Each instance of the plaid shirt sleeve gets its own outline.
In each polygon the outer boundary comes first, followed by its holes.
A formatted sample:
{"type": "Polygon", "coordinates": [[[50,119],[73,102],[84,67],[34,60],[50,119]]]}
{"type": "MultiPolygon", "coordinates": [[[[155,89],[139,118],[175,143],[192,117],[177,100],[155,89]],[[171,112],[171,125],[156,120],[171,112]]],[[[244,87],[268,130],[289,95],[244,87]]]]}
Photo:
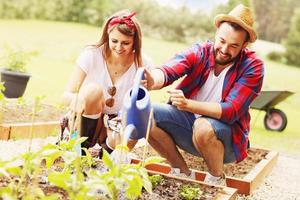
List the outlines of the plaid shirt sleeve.
{"type": "Polygon", "coordinates": [[[160,68],[163,72],[165,75],[165,79],[164,86],[167,86],[171,84],[176,80],[187,74],[189,74],[193,71],[195,67],[199,65],[199,63],[204,61],[203,56],[204,58],[204,51],[201,45],[199,44],[194,44],[194,45],[183,52],[179,54],[177,54],[170,60],[160,68]]]}
{"type": "MultiPolygon", "coordinates": [[[[263,81],[264,71],[263,62],[259,59],[253,56],[249,55],[248,54],[248,58],[240,63],[238,73],[236,78],[232,76],[226,81],[231,82],[230,78],[235,78],[236,80],[233,86],[230,90],[228,94],[225,98],[224,102],[221,103],[222,111],[221,120],[232,125],[235,121],[239,120],[242,115],[245,115],[245,112],[248,112],[249,107],[251,103],[259,94],[262,87],[263,81]]],[[[224,83],[226,87],[226,82],[224,82],[224,83]]]]}

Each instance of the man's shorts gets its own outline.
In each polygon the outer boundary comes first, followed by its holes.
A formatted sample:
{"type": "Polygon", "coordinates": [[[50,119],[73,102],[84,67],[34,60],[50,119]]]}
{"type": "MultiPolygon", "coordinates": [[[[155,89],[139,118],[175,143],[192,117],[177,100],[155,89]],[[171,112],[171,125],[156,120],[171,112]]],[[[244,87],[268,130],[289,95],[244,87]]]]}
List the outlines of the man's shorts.
{"type": "MultiPolygon", "coordinates": [[[[171,105],[167,104],[153,104],[154,114],[154,118],[157,126],[163,130],[171,136],[178,147],[196,156],[201,156],[199,152],[196,149],[192,141],[193,127],[194,122],[196,119],[195,115],[192,113],[178,110],[177,108],[171,105]]],[[[203,116],[202,117],[209,121],[213,128],[218,139],[223,143],[224,147],[224,163],[228,163],[233,162],[236,160],[233,149],[232,142],[232,135],[230,126],[227,124],[215,119],[203,116]]]]}

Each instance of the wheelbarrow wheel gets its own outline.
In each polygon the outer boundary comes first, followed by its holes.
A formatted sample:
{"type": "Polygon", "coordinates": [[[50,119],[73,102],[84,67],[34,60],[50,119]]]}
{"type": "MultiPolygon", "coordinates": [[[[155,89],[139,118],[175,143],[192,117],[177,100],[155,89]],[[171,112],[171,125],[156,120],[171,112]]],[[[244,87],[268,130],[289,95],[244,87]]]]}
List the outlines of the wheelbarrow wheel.
{"type": "Polygon", "coordinates": [[[278,109],[270,109],[266,114],[264,118],[264,124],[266,129],[269,130],[273,131],[277,131],[281,132],[282,131],[286,128],[287,124],[287,118],[284,112],[278,109]]]}

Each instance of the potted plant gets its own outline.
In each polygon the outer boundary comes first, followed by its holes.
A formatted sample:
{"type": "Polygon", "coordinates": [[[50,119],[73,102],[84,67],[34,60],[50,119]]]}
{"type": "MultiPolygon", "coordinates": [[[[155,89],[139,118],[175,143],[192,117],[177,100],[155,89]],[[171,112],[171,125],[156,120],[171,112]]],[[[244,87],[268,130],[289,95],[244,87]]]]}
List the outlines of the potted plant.
{"type": "Polygon", "coordinates": [[[7,98],[17,98],[21,97],[24,93],[28,82],[31,76],[27,71],[26,66],[32,56],[35,55],[35,52],[26,52],[19,48],[20,49],[15,49],[9,48],[7,47],[3,57],[2,58],[2,63],[1,63],[3,67],[1,70],[1,81],[5,83],[4,84],[5,89],[3,93],[7,98]]]}

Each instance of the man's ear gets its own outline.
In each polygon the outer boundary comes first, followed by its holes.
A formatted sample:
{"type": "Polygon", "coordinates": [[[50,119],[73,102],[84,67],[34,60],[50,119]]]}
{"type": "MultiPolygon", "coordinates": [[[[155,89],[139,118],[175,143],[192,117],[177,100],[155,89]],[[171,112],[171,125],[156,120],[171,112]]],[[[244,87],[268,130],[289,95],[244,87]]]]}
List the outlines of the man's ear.
{"type": "Polygon", "coordinates": [[[248,42],[244,42],[243,46],[242,44],[242,49],[246,48],[248,46],[249,42],[247,41],[248,42]]]}

